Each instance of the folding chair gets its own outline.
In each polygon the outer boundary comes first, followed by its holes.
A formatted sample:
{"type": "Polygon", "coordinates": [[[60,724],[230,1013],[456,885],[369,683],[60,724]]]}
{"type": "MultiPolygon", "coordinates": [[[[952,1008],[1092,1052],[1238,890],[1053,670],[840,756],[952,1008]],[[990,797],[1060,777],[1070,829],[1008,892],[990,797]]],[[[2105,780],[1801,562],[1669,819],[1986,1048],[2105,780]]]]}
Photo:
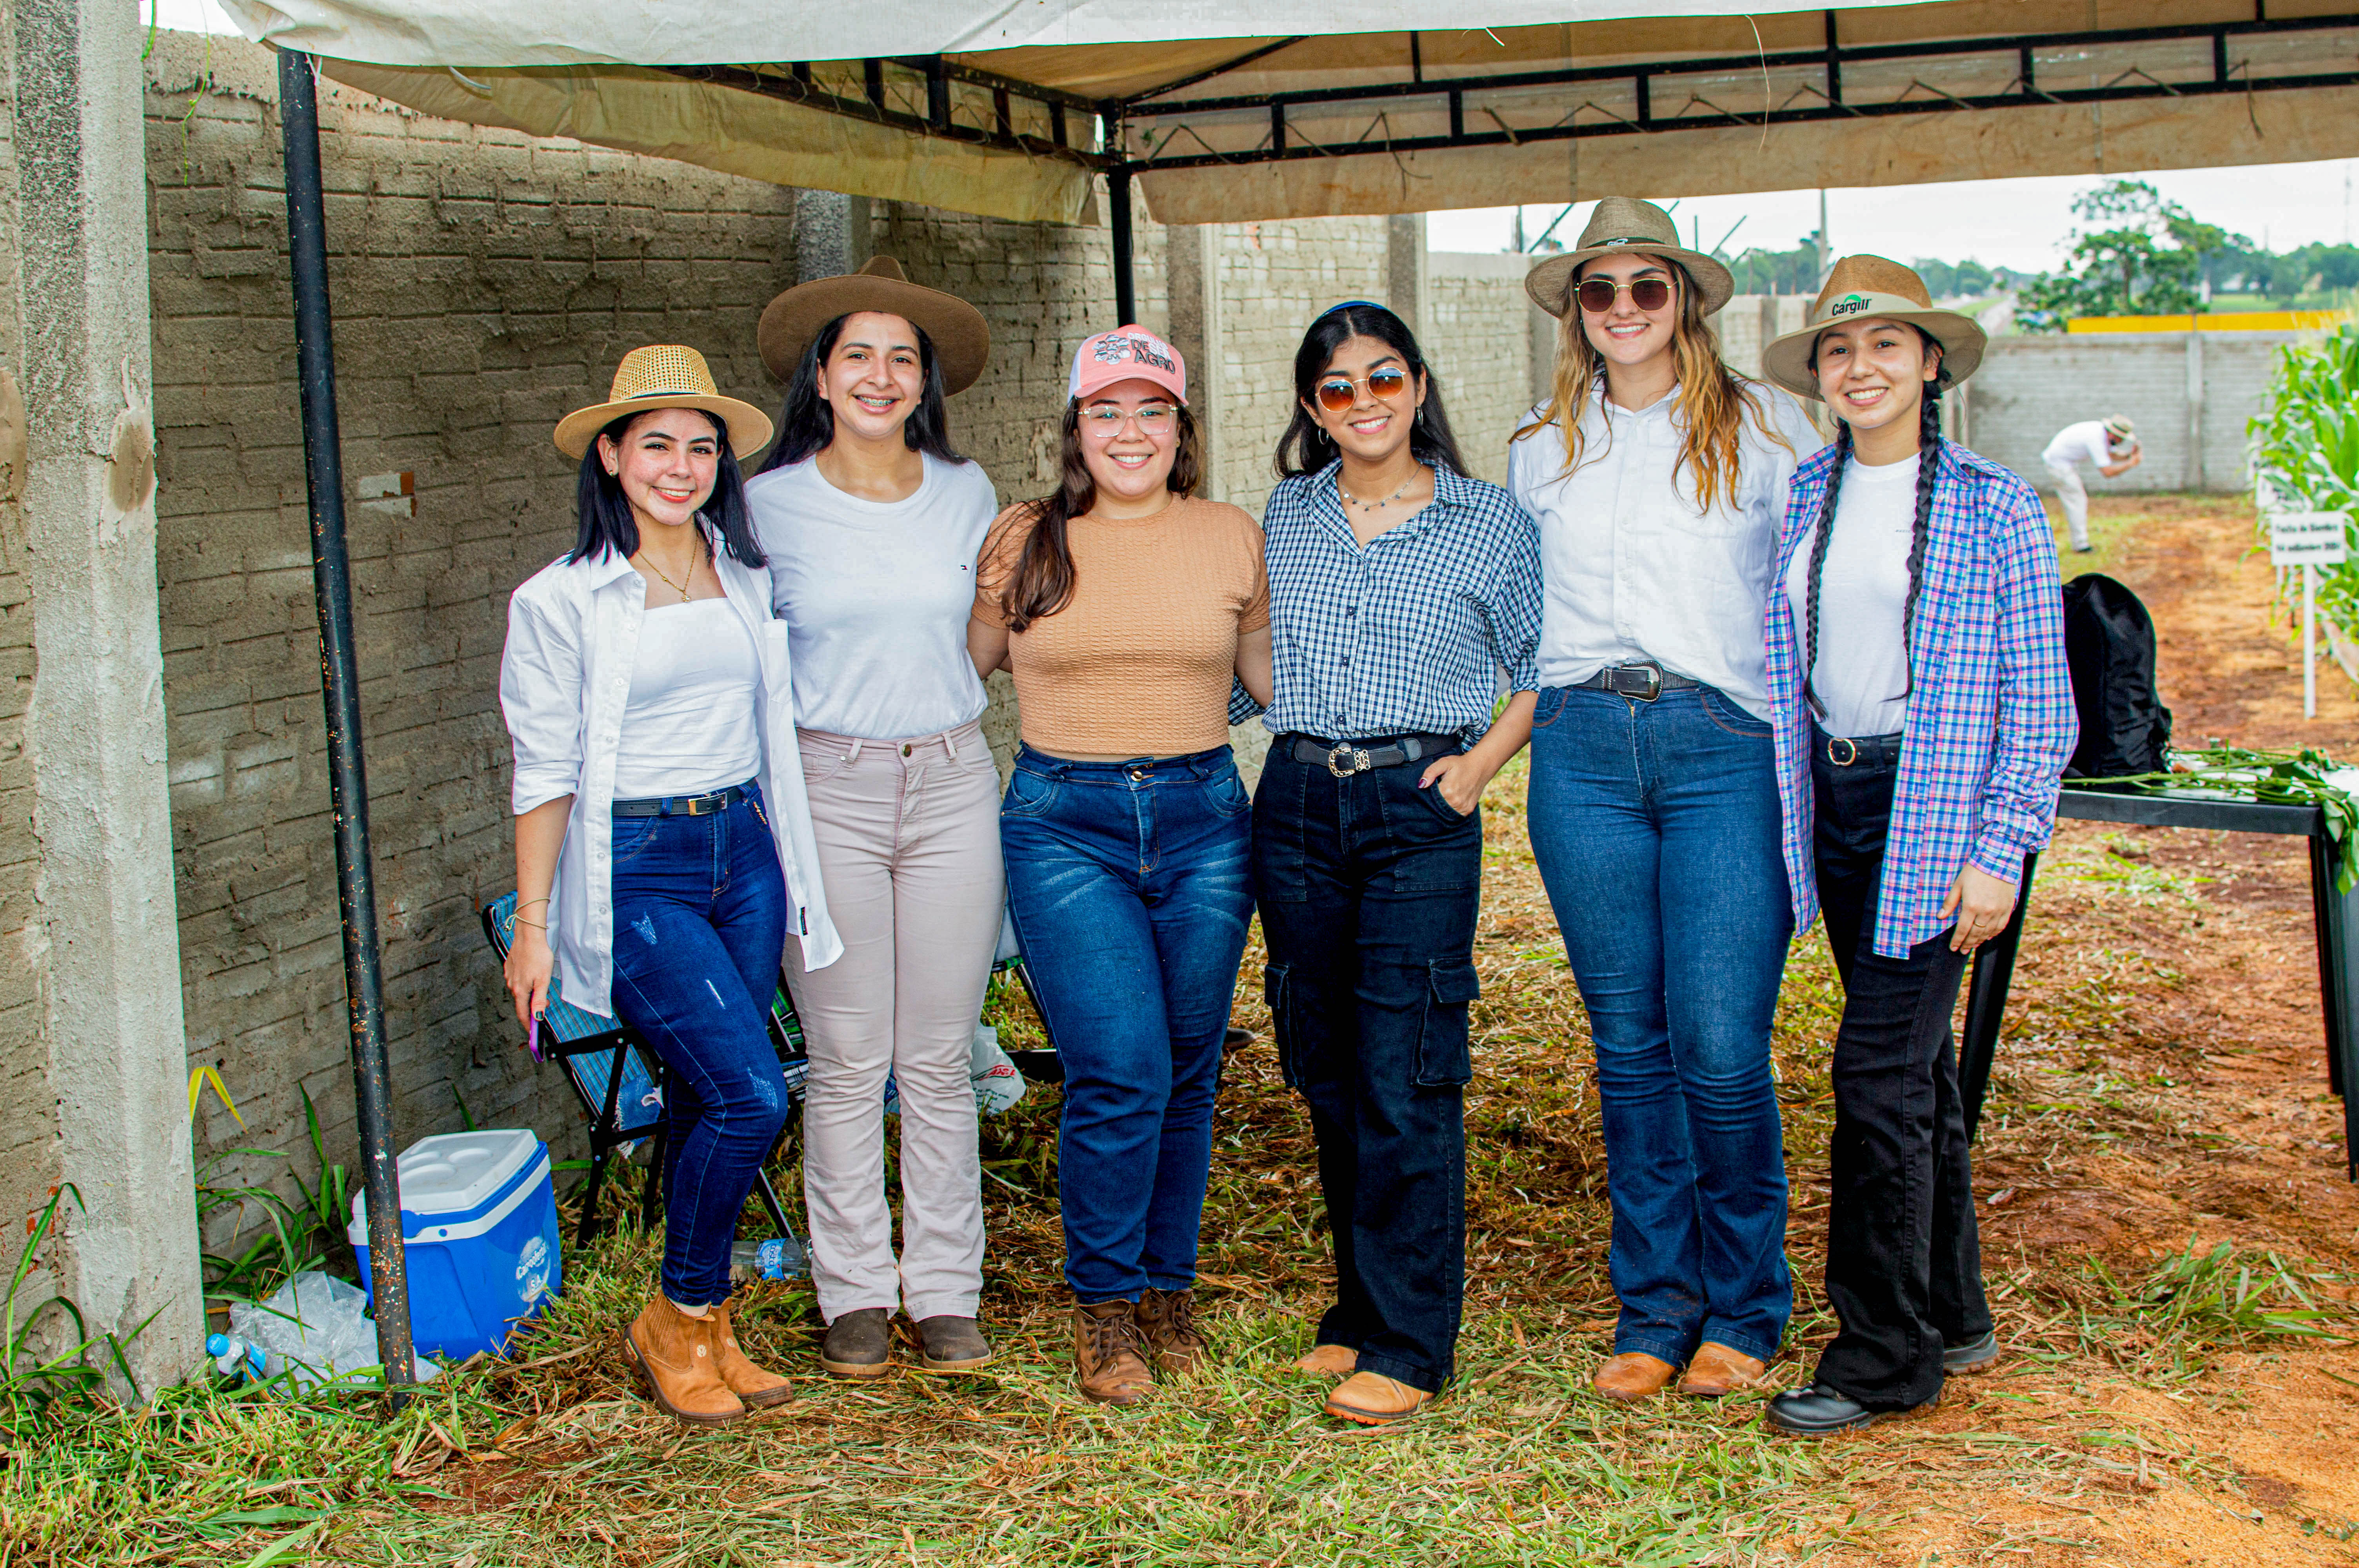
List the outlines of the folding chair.
{"type": "MultiPolygon", "coordinates": [[[[663,1061],[632,1029],[614,1018],[593,1014],[561,1000],[554,976],[542,1018],[542,1055],[556,1057],[587,1115],[592,1160],[576,1239],[581,1245],[596,1234],[597,1206],[603,1172],[614,1149],[642,1138],[654,1140],[641,1207],[641,1227],[653,1228],[658,1213],[666,1136],[663,1093],[668,1071],[663,1061]]],[[[795,1110],[803,1101],[808,1062],[801,1028],[782,979],[774,992],[768,1024],[795,1110]]],[[[511,891],[481,910],[482,924],[494,952],[505,962],[514,928],[516,894],[511,891]]],[[[756,1192],[778,1234],[800,1251],[804,1246],[788,1220],[766,1172],[756,1172],[756,1192]]],[[[789,1119],[789,1137],[795,1136],[799,1123],[789,1119]]]]}

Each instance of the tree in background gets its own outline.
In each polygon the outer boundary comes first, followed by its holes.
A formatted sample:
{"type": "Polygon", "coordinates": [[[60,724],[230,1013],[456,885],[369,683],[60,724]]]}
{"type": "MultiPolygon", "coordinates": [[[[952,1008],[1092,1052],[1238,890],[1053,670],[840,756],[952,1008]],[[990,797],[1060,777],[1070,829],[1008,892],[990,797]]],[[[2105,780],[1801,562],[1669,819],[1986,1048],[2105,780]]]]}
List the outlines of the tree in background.
{"type": "Polygon", "coordinates": [[[2250,250],[2251,241],[2200,221],[2147,182],[2116,178],[2074,199],[2073,211],[2081,221],[2064,267],[2034,280],[2022,290],[2014,319],[2025,330],[2061,331],[2070,317],[2188,314],[2204,308],[2206,269],[2227,253],[2250,250]]]}

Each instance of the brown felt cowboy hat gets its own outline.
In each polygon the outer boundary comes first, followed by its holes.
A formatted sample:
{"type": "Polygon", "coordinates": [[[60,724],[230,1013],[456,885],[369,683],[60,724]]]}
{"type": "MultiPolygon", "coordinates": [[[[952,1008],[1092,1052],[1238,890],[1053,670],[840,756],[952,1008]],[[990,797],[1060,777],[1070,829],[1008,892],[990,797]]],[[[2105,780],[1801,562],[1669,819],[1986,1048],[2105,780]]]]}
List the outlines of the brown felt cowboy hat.
{"type": "Polygon", "coordinates": [[[1526,275],[1525,290],[1535,304],[1553,316],[1563,317],[1571,305],[1571,294],[1578,270],[1583,263],[1609,254],[1636,253],[1661,257],[1678,263],[1693,281],[1703,314],[1709,315],[1721,309],[1734,293],[1734,279],[1726,266],[1712,256],[1681,245],[1676,222],[1663,208],[1641,200],[1617,196],[1601,199],[1573,250],[1541,262],[1526,275]]]}
{"type": "Polygon", "coordinates": [[[867,262],[859,272],[802,283],[777,296],[764,310],[757,328],[757,347],[771,373],[784,380],[827,323],[853,311],[875,311],[898,315],[922,330],[930,341],[948,395],[962,392],[980,376],[989,355],[989,330],[980,311],[954,295],[910,283],[896,259],[880,255],[867,262]]]}
{"type": "Polygon", "coordinates": [[[1947,385],[1961,384],[1978,367],[1987,341],[1984,328],[1971,316],[1934,307],[1920,276],[1908,267],[1886,258],[1862,254],[1836,261],[1802,328],[1773,339],[1762,353],[1762,375],[1802,398],[1821,398],[1811,360],[1819,335],[1829,327],[1852,319],[1890,319],[1909,322],[1940,345],[1947,385]]]}
{"type": "Polygon", "coordinates": [[[582,457],[599,432],[614,420],[628,414],[669,407],[695,408],[719,416],[726,427],[731,451],[743,459],[762,449],[771,440],[772,424],[767,416],[749,404],[720,394],[702,354],[690,348],[674,345],[650,345],[633,350],[624,357],[614,376],[607,401],[572,411],[559,421],[553,433],[556,445],[570,457],[582,457]]]}

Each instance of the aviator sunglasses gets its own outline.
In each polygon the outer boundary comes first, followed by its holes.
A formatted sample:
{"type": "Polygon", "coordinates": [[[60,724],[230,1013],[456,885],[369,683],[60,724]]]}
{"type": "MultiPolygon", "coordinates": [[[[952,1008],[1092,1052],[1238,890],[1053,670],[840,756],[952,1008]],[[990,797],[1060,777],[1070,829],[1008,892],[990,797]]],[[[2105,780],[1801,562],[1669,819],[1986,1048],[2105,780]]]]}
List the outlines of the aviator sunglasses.
{"type": "MultiPolygon", "coordinates": [[[[1363,384],[1360,379],[1336,374],[1321,379],[1315,390],[1316,399],[1321,407],[1331,414],[1341,414],[1353,407],[1357,400],[1357,388],[1363,384]]],[[[1371,371],[1364,381],[1370,397],[1379,399],[1389,398],[1401,393],[1408,384],[1408,371],[1396,366],[1386,366],[1371,371]]]]}
{"type": "Polygon", "coordinates": [[[1643,277],[1625,285],[1602,276],[1584,279],[1579,284],[1576,293],[1582,309],[1593,314],[1604,314],[1613,309],[1618,294],[1626,289],[1633,304],[1640,310],[1650,312],[1661,309],[1670,302],[1672,292],[1669,281],[1658,277],[1643,277]]]}

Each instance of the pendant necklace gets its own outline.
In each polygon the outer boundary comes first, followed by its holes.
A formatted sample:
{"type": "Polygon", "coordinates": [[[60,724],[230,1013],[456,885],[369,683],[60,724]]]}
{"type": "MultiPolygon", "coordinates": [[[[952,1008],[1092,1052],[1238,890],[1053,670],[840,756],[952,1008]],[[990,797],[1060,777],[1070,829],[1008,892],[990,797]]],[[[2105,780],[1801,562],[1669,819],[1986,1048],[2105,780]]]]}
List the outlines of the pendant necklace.
{"type": "MultiPolygon", "coordinates": [[[[641,558],[656,575],[678,594],[683,603],[691,601],[689,589],[673,580],[653,560],[652,556],[643,552],[641,558]]],[[[692,559],[687,574],[689,583],[692,586],[695,563],[692,559]]]]}
{"type": "Polygon", "coordinates": [[[1405,496],[1422,475],[1422,465],[1413,466],[1410,475],[1398,489],[1390,495],[1375,501],[1361,501],[1343,489],[1339,475],[1337,481],[1338,494],[1345,503],[1358,507],[1364,512],[1372,512],[1405,496]]]}

